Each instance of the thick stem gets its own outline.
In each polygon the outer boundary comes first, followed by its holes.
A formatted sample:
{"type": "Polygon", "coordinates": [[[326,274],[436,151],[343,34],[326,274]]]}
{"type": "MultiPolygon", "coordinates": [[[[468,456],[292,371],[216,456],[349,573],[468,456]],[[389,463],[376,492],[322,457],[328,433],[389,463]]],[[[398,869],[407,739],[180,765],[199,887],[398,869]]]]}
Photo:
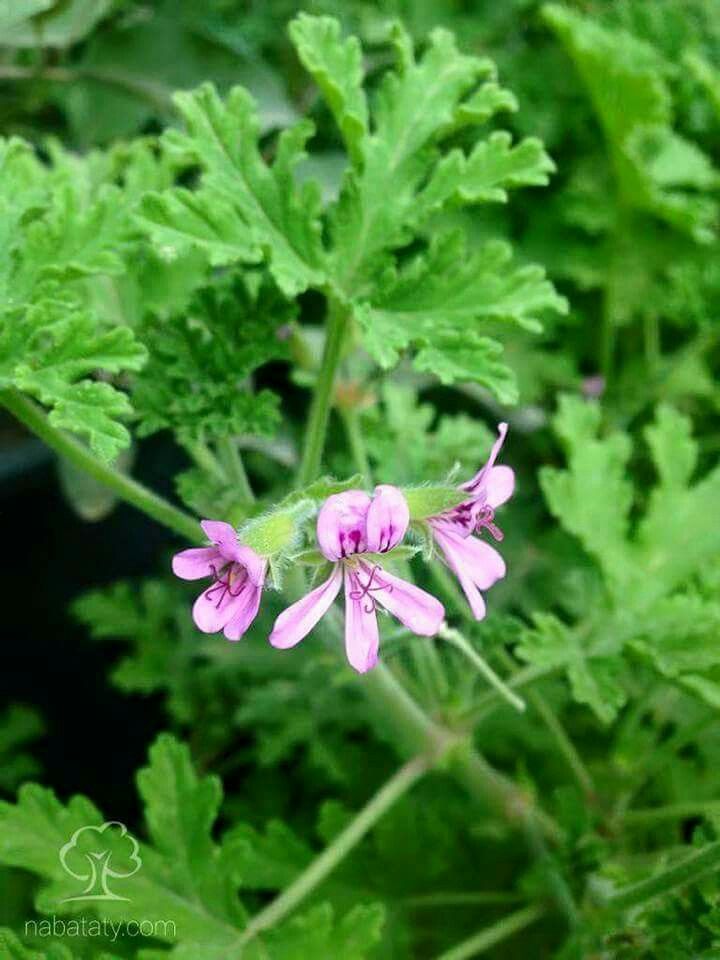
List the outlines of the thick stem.
{"type": "Polygon", "coordinates": [[[720,841],[716,841],[693,853],[680,862],[645,880],[622,888],[610,896],[607,901],[608,906],[617,909],[625,909],[639,905],[655,897],[695,881],[710,872],[720,868],[720,841]]]}
{"type": "Polygon", "coordinates": [[[346,312],[336,303],[331,301],[328,305],[326,337],[321,366],[318,376],[308,418],[301,464],[298,477],[298,486],[302,487],[307,485],[319,475],[325,443],[336,374],[341,355],[347,320],[346,312]]]}
{"type": "Polygon", "coordinates": [[[363,838],[388,809],[426,773],[435,759],[432,755],[418,755],[405,764],[381,788],[349,824],[332,842],[280,895],[250,921],[241,938],[240,943],[247,943],[262,931],[275,925],[286,916],[326,878],[363,838]]]}
{"type": "Polygon", "coordinates": [[[546,911],[541,905],[530,905],[511,914],[494,924],[481,930],[449,950],[442,953],[436,960],[468,960],[477,956],[530,925],[542,917],[546,911]]]}
{"type": "Polygon", "coordinates": [[[381,715],[386,728],[401,751],[409,756],[423,752],[446,753],[445,765],[450,773],[461,783],[472,797],[487,810],[505,821],[519,828],[525,828],[529,819],[534,822],[543,833],[555,841],[561,839],[562,831],[555,821],[536,806],[532,798],[518,787],[508,778],[490,765],[469,740],[446,728],[435,723],[410,696],[391,671],[381,662],[362,679],[363,689],[375,710],[381,715]]]}
{"type": "Polygon", "coordinates": [[[186,539],[193,541],[201,540],[204,536],[197,520],[172,505],[131,478],[99,460],[84,444],[51,425],[46,414],[37,404],[14,389],[0,391],[0,401],[14,416],[58,454],[89,475],[115,492],[119,498],[129,503],[186,539]]]}

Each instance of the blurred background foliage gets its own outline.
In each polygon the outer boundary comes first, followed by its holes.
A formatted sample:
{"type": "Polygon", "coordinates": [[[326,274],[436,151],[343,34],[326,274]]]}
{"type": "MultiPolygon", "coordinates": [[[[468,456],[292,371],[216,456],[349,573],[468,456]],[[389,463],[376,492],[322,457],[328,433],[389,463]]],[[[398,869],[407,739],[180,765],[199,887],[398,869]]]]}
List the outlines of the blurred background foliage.
{"type": "MultiPolygon", "coordinates": [[[[365,2],[58,0],[0,0],[0,128],[23,138],[60,170],[82,152],[87,188],[119,183],[127,196],[166,188],[181,172],[155,150],[158,133],[178,121],[170,94],[212,80],[222,92],[243,83],[258,100],[265,151],[272,153],[275,131],[309,112],[318,127],[304,172],[320,181],[325,198],[337,195],[344,157],[328,111],[298,61],[283,25],[300,10],[335,16],[363,41],[369,78],[389,62],[389,25],[399,17],[420,45],[437,25],[455,30],[461,49],[496,61],[503,100],[499,127],[541,139],[557,167],[547,189],[525,189],[516,202],[442,214],[461,223],[475,242],[507,238],[521,263],[539,262],[571,305],[568,314],[548,314],[538,335],[503,327],[501,337],[519,388],[519,404],[505,408],[480,385],[445,386],[403,364],[386,379],[361,352],[344,364],[329,452],[333,472],[344,477],[356,469],[344,439],[361,433],[367,469],[397,484],[474,470],[500,416],[512,425],[504,457],[519,473],[518,495],[503,520],[510,577],[492,592],[492,617],[466,630],[500,670],[540,670],[542,698],[568,730],[587,772],[571,777],[550,728],[489,700],[456,652],[444,652],[446,685],[440,689],[422,659],[407,658],[400,638],[385,638],[385,656],[420,700],[449,725],[471,722],[489,757],[547,803],[567,832],[564,845],[528,860],[525,843],[498,821],[471,814],[456,787],[439,777],[420,785],[321,890],[341,914],[359,901],[380,901],[387,911],[382,937],[356,956],[430,958],[519,903],[551,888],[566,910],[495,950],[496,957],[713,958],[720,948],[719,886],[713,877],[611,919],[596,907],[596,889],[644,878],[688,845],[716,842],[720,818],[718,711],[720,704],[719,548],[720,276],[720,10],[714,0],[590,0],[543,5],[535,0],[365,2]],[[476,901],[442,903],[453,892],[474,892],[476,901]]],[[[258,906],[321,846],[395,766],[380,707],[370,718],[356,679],[319,642],[286,659],[257,641],[238,648],[197,634],[187,614],[191,595],[183,585],[130,566],[120,582],[68,582],[74,616],[101,647],[112,685],[130,698],[152,698],[152,725],[162,723],[186,739],[196,766],[225,778],[224,823],[244,822],[261,881],[247,895],[258,906]],[[263,834],[271,818],[285,819],[289,835],[263,834]]],[[[240,434],[252,483],[270,498],[281,474],[297,464],[298,403],[314,378],[320,305],[311,293],[291,303],[259,271],[216,277],[197,291],[205,266],[191,254],[172,266],[141,245],[135,225],[112,227],[112,197],[102,223],[119,230],[129,270],[108,264],[115,286],[89,284],[85,291],[138,329],[152,359],[132,382],[140,450],[159,451],[163,480],[176,471],[178,496],[196,512],[246,513],[250,506],[229,484],[232,462],[212,478],[198,460],[198,440],[240,434]],[[301,344],[291,335],[269,338],[263,356],[242,353],[256,316],[287,332],[299,317],[311,328],[301,344]],[[264,364],[256,395],[224,395],[226,351],[238,358],[237,378],[264,364]],[[214,379],[199,396],[182,392],[197,366],[214,379]],[[184,324],[186,306],[200,326],[184,324]]],[[[13,706],[0,716],[0,789],[7,794],[38,772],[32,744],[44,727],[33,707],[13,706]]],[[[114,503],[63,468],[62,485],[80,515],[103,523],[114,503]]],[[[17,925],[30,908],[31,880],[0,874],[1,921],[17,925]]],[[[78,768],[83,788],[96,796],[104,787],[78,768]]],[[[277,611],[270,602],[255,633],[259,637],[277,611]]],[[[17,436],[5,436],[8,470],[17,436]]],[[[26,956],[6,943],[3,958],[26,956]]]]}

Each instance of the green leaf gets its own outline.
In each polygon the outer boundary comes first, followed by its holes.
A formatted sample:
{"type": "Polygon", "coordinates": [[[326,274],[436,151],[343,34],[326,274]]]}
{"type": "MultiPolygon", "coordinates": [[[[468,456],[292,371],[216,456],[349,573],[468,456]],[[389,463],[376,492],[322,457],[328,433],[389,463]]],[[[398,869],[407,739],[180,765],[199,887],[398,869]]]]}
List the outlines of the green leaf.
{"type": "Polygon", "coordinates": [[[169,237],[180,237],[207,250],[212,263],[256,262],[261,249],[280,288],[290,297],[324,281],[319,221],[319,197],[312,183],[299,188],[293,179],[293,167],[304,157],[304,144],[314,131],[310,122],[301,122],[280,136],[273,166],[265,164],[258,145],[259,125],[254,102],[245,90],[236,86],[224,102],[210,83],[190,93],[178,93],[174,100],[185,121],[186,131],[169,130],[163,137],[167,150],[202,167],[202,189],[191,198],[182,188],[145,199],[141,218],[161,247],[169,237]]]}
{"type": "Polygon", "coordinates": [[[89,801],[77,796],[64,808],[51,792],[32,784],[21,788],[17,805],[0,804],[0,862],[38,873],[46,883],[38,896],[39,910],[58,914],[74,908],[66,899],[82,893],[84,885],[63,866],[58,852],[74,837],[78,863],[72,861],[76,873],[93,845],[101,844],[108,862],[116,865],[114,882],[126,900],[98,900],[85,902],[101,919],[130,920],[139,916],[155,924],[155,937],[168,941],[182,940],[172,955],[187,960],[191,957],[227,957],[237,942],[245,915],[234,893],[234,870],[209,836],[220,800],[220,787],[216,777],[198,778],[192,767],[186,746],[163,734],[151,749],[150,766],[139,774],[138,781],[146,806],[152,845],[142,844],[135,853],[132,839],[114,823],[101,832],[82,829],[103,826],[103,817],[89,801]]]}
{"type": "Polygon", "coordinates": [[[338,922],[334,922],[332,907],[328,904],[319,904],[301,916],[290,919],[276,930],[272,930],[266,937],[273,960],[306,960],[310,957],[342,958],[342,960],[368,960],[374,947],[380,942],[385,914],[381,905],[356,906],[338,922]]]}
{"type": "Polygon", "coordinates": [[[36,0],[10,0],[6,5],[19,8],[6,15],[0,5],[0,25],[3,45],[20,48],[41,46],[54,47],[65,47],[82,40],[111,9],[112,0],[68,0],[64,2],[36,0]]]}
{"type": "Polygon", "coordinates": [[[617,654],[593,655],[583,646],[577,634],[551,614],[537,614],[534,618],[534,629],[523,632],[516,652],[521,658],[538,667],[550,670],[558,667],[566,671],[573,695],[576,700],[589,706],[603,723],[610,723],[627,700],[627,693],[620,683],[623,670],[623,661],[617,654]]]}
{"type": "Polygon", "coordinates": [[[263,834],[246,824],[237,825],[226,834],[223,843],[227,856],[231,858],[242,888],[253,890],[280,891],[292,883],[300,872],[308,866],[313,857],[313,852],[293,831],[280,821],[272,820],[266,824],[263,834]]]}
{"type": "MultiPolygon", "coordinates": [[[[76,956],[65,946],[55,943],[50,943],[40,952],[25,946],[11,929],[0,928],[0,960],[72,960],[76,956]]],[[[107,960],[112,960],[108,956],[107,960]]]]}
{"type": "Polygon", "coordinates": [[[340,37],[340,23],[331,17],[314,17],[301,13],[289,26],[290,37],[303,64],[317,82],[341,132],[348,152],[354,164],[360,166],[362,159],[362,142],[367,134],[368,118],[367,104],[362,86],[362,50],[356,37],[350,37],[343,41],[340,37]]]}
{"type": "Polygon", "coordinates": [[[140,418],[139,435],[149,435],[162,429],[171,429],[181,442],[188,445],[247,434],[267,436],[274,434],[279,422],[279,397],[269,390],[253,391],[249,378],[267,362],[287,357],[287,344],[279,335],[280,327],[292,318],[295,308],[282,298],[270,284],[263,282],[254,287],[251,275],[242,280],[229,276],[210,283],[191,302],[187,311],[163,320],[148,318],[140,328],[140,335],[150,354],[150,360],[135,384],[132,400],[140,418]]]}
{"type": "Polygon", "coordinates": [[[494,131],[488,139],[479,143],[467,158],[460,150],[453,150],[438,164],[432,179],[422,193],[422,202],[430,211],[453,198],[465,203],[494,202],[506,203],[508,199],[508,189],[525,186],[546,185],[555,166],[537,138],[527,138],[513,146],[510,134],[504,131],[494,131]]]}
{"type": "Polygon", "coordinates": [[[6,329],[0,328],[0,382],[11,383],[51,408],[50,420],[54,425],[86,436],[93,451],[104,460],[112,460],[129,442],[129,433],[117,420],[132,412],[127,396],[108,383],[83,379],[101,369],[110,373],[139,369],[145,361],[146,351],[128,328],[117,327],[106,332],[96,333],[95,325],[86,314],[70,314],[61,320],[44,319],[46,310],[29,311],[21,321],[12,316],[5,319],[6,329]],[[27,334],[25,343],[19,342],[18,332],[27,334]]]}
{"type": "Polygon", "coordinates": [[[380,87],[372,128],[354,149],[362,158],[362,165],[348,173],[331,221],[333,260],[339,288],[350,299],[366,294],[374,273],[387,263],[386,252],[400,245],[433,212],[452,200],[468,203],[504,197],[503,189],[524,183],[543,182],[551,164],[536,142],[510,150],[508,134],[496,134],[485,144],[480,144],[467,157],[457,148],[443,157],[441,143],[455,127],[477,122],[498,104],[495,88],[488,90],[478,84],[494,69],[488,61],[458,53],[452,35],[445,30],[433,30],[425,54],[416,62],[409,38],[398,25],[393,33],[397,67],[386,73],[380,87]]]}
{"type": "Polygon", "coordinates": [[[626,590],[629,560],[626,553],[626,540],[628,533],[628,517],[633,497],[632,487],[627,478],[627,463],[631,448],[627,435],[617,433],[601,440],[596,439],[601,417],[600,407],[575,397],[565,396],[560,399],[559,410],[553,425],[566,446],[568,457],[568,470],[561,470],[551,467],[542,467],[539,474],[541,486],[551,512],[565,528],[579,538],[587,551],[598,561],[609,583],[618,591],[626,590]]]}
{"type": "Polygon", "coordinates": [[[467,253],[461,233],[445,233],[436,237],[427,253],[419,255],[400,271],[388,273],[380,291],[371,302],[358,307],[356,314],[363,330],[365,345],[382,366],[388,368],[397,363],[401,351],[411,346],[418,348],[415,364],[420,370],[432,370],[444,383],[475,381],[487,386],[504,402],[513,402],[517,395],[512,373],[500,359],[502,345],[478,332],[479,320],[513,322],[529,330],[539,330],[538,316],[547,310],[565,311],[568,307],[537,266],[508,268],[511,252],[505,243],[491,242],[474,255],[467,253]]]}
{"type": "Polygon", "coordinates": [[[574,62],[603,128],[622,202],[630,208],[645,210],[689,233],[696,240],[707,242],[713,238],[717,207],[714,200],[693,193],[701,182],[704,188],[717,186],[719,176],[700,149],[671,130],[672,104],[665,77],[668,72],[667,64],[651,45],[624,31],[609,29],[588,18],[555,3],[543,7],[544,17],[558,35],[574,62]]]}
{"type": "Polygon", "coordinates": [[[0,717],[0,787],[3,791],[11,792],[22,782],[38,774],[39,764],[26,750],[29,745],[44,733],[44,726],[40,714],[33,708],[16,703],[7,707],[0,717]]]}

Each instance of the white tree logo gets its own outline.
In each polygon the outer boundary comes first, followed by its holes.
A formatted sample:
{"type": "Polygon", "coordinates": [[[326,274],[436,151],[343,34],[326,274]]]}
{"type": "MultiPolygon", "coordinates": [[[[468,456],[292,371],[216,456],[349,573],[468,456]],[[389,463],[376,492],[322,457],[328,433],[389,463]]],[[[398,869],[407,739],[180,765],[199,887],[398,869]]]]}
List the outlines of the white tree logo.
{"type": "Polygon", "coordinates": [[[117,880],[128,879],[139,871],[142,865],[138,843],[121,822],[109,821],[100,826],[90,825],[79,828],[59,851],[59,859],[64,870],[72,877],[86,884],[85,889],[77,896],[66,898],[61,902],[99,900],[130,900],[113,892],[109,885],[110,878],[117,880]]]}

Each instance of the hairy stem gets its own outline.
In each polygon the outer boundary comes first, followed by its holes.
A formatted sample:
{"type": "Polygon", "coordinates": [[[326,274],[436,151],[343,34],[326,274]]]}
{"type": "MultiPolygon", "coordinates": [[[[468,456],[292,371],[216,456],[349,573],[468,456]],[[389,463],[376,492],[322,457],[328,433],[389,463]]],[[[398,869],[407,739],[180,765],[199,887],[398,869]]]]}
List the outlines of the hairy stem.
{"type": "Polygon", "coordinates": [[[540,905],[531,905],[509,915],[491,926],[485,927],[478,932],[437,957],[436,960],[468,960],[477,956],[517,933],[538,920],[547,911],[540,905]]]}
{"type": "Polygon", "coordinates": [[[335,302],[329,301],[326,328],[326,337],[322,360],[309,413],[302,457],[298,478],[298,487],[306,486],[319,475],[326,438],[336,373],[341,356],[347,318],[343,309],[335,302]]]}
{"type": "Polygon", "coordinates": [[[642,881],[622,888],[609,896],[606,902],[610,908],[625,909],[639,905],[655,897],[698,880],[703,876],[720,868],[720,841],[716,841],[693,853],[681,861],[642,881]]]}
{"type": "Polygon", "coordinates": [[[388,809],[420,779],[431,767],[435,758],[431,755],[419,755],[406,763],[388,780],[347,826],[332,842],[280,895],[250,921],[241,938],[240,943],[247,943],[262,931],[275,925],[283,919],[329,875],[363,838],[388,809]]]}
{"type": "Polygon", "coordinates": [[[190,541],[197,541],[204,537],[197,521],[136,481],[97,458],[84,444],[50,424],[49,419],[41,407],[15,389],[0,391],[0,401],[14,416],[58,454],[89,475],[115,492],[119,498],[131,504],[152,518],[190,541]]]}

